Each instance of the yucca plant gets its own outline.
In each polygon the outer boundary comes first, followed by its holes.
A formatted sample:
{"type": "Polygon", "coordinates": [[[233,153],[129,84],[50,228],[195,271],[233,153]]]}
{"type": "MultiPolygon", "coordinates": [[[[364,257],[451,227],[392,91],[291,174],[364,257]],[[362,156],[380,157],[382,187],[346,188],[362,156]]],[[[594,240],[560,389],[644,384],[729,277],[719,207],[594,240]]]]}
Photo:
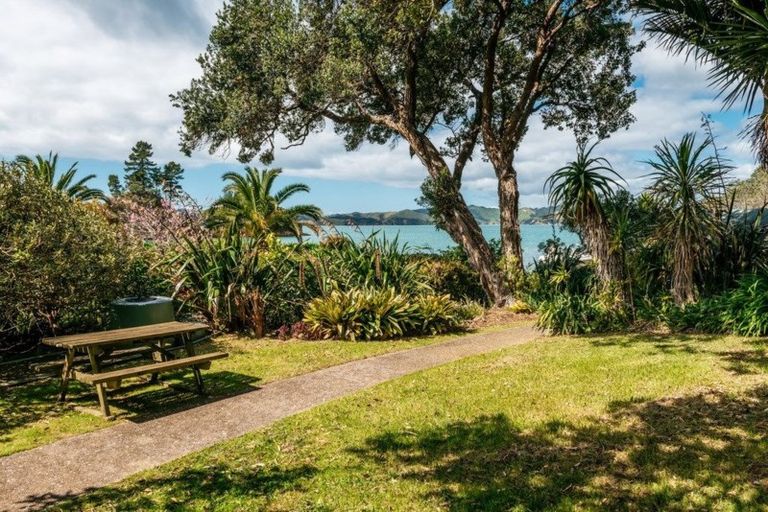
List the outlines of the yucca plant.
{"type": "Polygon", "coordinates": [[[611,226],[604,207],[604,201],[614,194],[615,190],[621,188],[619,183],[622,179],[605,158],[591,156],[596,144],[589,147],[583,145],[579,146],[576,160],[557,170],[547,180],[544,186],[549,188],[549,202],[557,217],[561,222],[578,230],[588,250],[597,263],[597,273],[600,280],[604,283],[623,281],[624,271],[620,255],[611,245],[611,226]]]}

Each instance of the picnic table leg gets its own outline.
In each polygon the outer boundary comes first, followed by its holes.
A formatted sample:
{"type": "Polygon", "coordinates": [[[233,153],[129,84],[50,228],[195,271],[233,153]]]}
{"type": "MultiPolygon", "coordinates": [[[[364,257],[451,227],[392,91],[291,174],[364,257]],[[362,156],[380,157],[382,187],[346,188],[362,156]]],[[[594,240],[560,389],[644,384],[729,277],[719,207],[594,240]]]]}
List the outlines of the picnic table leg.
{"type": "MultiPolygon", "coordinates": [[[[197,390],[200,395],[205,393],[201,372],[199,366],[193,366],[193,372],[195,377],[197,390]]],[[[186,352],[189,357],[195,356],[194,346],[190,338],[189,333],[185,333],[181,336],[184,342],[186,352]]]]}
{"type": "MultiPolygon", "coordinates": [[[[101,411],[106,419],[111,419],[111,416],[106,393],[105,384],[99,383],[94,385],[95,386],[100,405],[101,411]]],[[[88,346],[88,353],[93,373],[100,373],[100,364],[97,357],[96,348],[92,346],[88,346]]]]}
{"type": "Polygon", "coordinates": [[[61,380],[60,394],[58,400],[61,402],[65,401],[68,388],[69,381],[71,377],[73,370],[74,355],[74,351],[68,348],[65,354],[65,359],[64,364],[62,369],[61,380]]]}
{"type": "MultiPolygon", "coordinates": [[[[160,350],[156,350],[152,352],[152,358],[153,362],[161,362],[165,360],[163,354],[160,350]]],[[[149,383],[154,384],[159,381],[159,373],[152,373],[150,377],[149,383]]],[[[159,347],[162,349],[164,345],[164,340],[158,340],[159,347]]]]}

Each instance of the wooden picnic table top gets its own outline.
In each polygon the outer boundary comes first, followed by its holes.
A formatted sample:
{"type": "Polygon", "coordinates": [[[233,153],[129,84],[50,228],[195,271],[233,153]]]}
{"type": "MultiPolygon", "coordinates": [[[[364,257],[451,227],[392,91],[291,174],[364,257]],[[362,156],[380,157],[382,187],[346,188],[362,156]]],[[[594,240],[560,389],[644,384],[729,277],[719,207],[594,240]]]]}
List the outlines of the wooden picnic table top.
{"type": "Polygon", "coordinates": [[[208,325],[201,323],[175,321],[136,327],[119,329],[46,338],[42,340],[44,344],[57,347],[72,349],[98,345],[106,345],[160,338],[201,330],[208,330],[208,325]]]}

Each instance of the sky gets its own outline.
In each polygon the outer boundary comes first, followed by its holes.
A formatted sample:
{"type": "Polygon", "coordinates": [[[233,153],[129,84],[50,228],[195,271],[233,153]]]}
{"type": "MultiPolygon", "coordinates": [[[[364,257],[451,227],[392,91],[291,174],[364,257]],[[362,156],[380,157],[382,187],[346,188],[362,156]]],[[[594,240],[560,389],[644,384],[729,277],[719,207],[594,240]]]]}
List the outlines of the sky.
{"type": "MultiPolygon", "coordinates": [[[[124,161],[137,139],[153,143],[156,162],[179,161],[186,169],[183,186],[197,201],[208,205],[222,189],[221,174],[244,167],[231,155],[198,152],[187,158],[178,151],[178,140],[181,112],[171,106],[168,95],[186,87],[201,72],[195,59],[203,51],[222,0],[0,0],[2,19],[0,45],[0,157],[8,159],[16,155],[58,152],[64,165],[77,161],[80,172],[97,174],[93,185],[105,189],[108,174],[121,174],[124,161]]],[[[712,114],[719,139],[736,167],[733,178],[748,177],[754,165],[749,149],[738,137],[747,119],[739,108],[722,113],[715,92],[707,86],[707,70],[671,56],[651,42],[633,61],[638,100],[631,110],[637,119],[629,129],[617,133],[599,146],[601,155],[607,157],[635,192],[642,188],[653,146],[663,138],[678,139],[686,132],[698,130],[702,113],[712,114]]],[[[367,145],[354,152],[346,152],[341,139],[329,130],[310,136],[305,145],[277,152],[274,166],[284,169],[283,184],[299,180],[311,186],[311,194],[299,200],[319,205],[327,213],[395,210],[414,207],[425,172],[419,160],[410,157],[406,143],[393,146],[367,145]]],[[[544,183],[548,175],[574,157],[575,143],[571,134],[553,129],[546,130],[534,119],[516,157],[523,206],[545,206],[544,183]]],[[[470,204],[496,206],[495,181],[491,167],[477,155],[464,172],[463,194],[470,204]]]]}

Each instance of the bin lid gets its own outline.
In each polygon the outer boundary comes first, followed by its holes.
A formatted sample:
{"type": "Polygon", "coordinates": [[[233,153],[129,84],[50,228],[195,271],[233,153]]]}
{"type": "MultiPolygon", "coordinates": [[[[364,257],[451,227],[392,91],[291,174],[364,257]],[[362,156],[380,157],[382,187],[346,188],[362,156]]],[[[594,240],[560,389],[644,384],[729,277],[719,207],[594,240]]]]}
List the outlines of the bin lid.
{"type": "Polygon", "coordinates": [[[172,303],[173,299],[169,297],[159,296],[152,296],[148,297],[127,297],[118,299],[113,301],[112,304],[116,306],[142,306],[158,304],[172,303]]]}

